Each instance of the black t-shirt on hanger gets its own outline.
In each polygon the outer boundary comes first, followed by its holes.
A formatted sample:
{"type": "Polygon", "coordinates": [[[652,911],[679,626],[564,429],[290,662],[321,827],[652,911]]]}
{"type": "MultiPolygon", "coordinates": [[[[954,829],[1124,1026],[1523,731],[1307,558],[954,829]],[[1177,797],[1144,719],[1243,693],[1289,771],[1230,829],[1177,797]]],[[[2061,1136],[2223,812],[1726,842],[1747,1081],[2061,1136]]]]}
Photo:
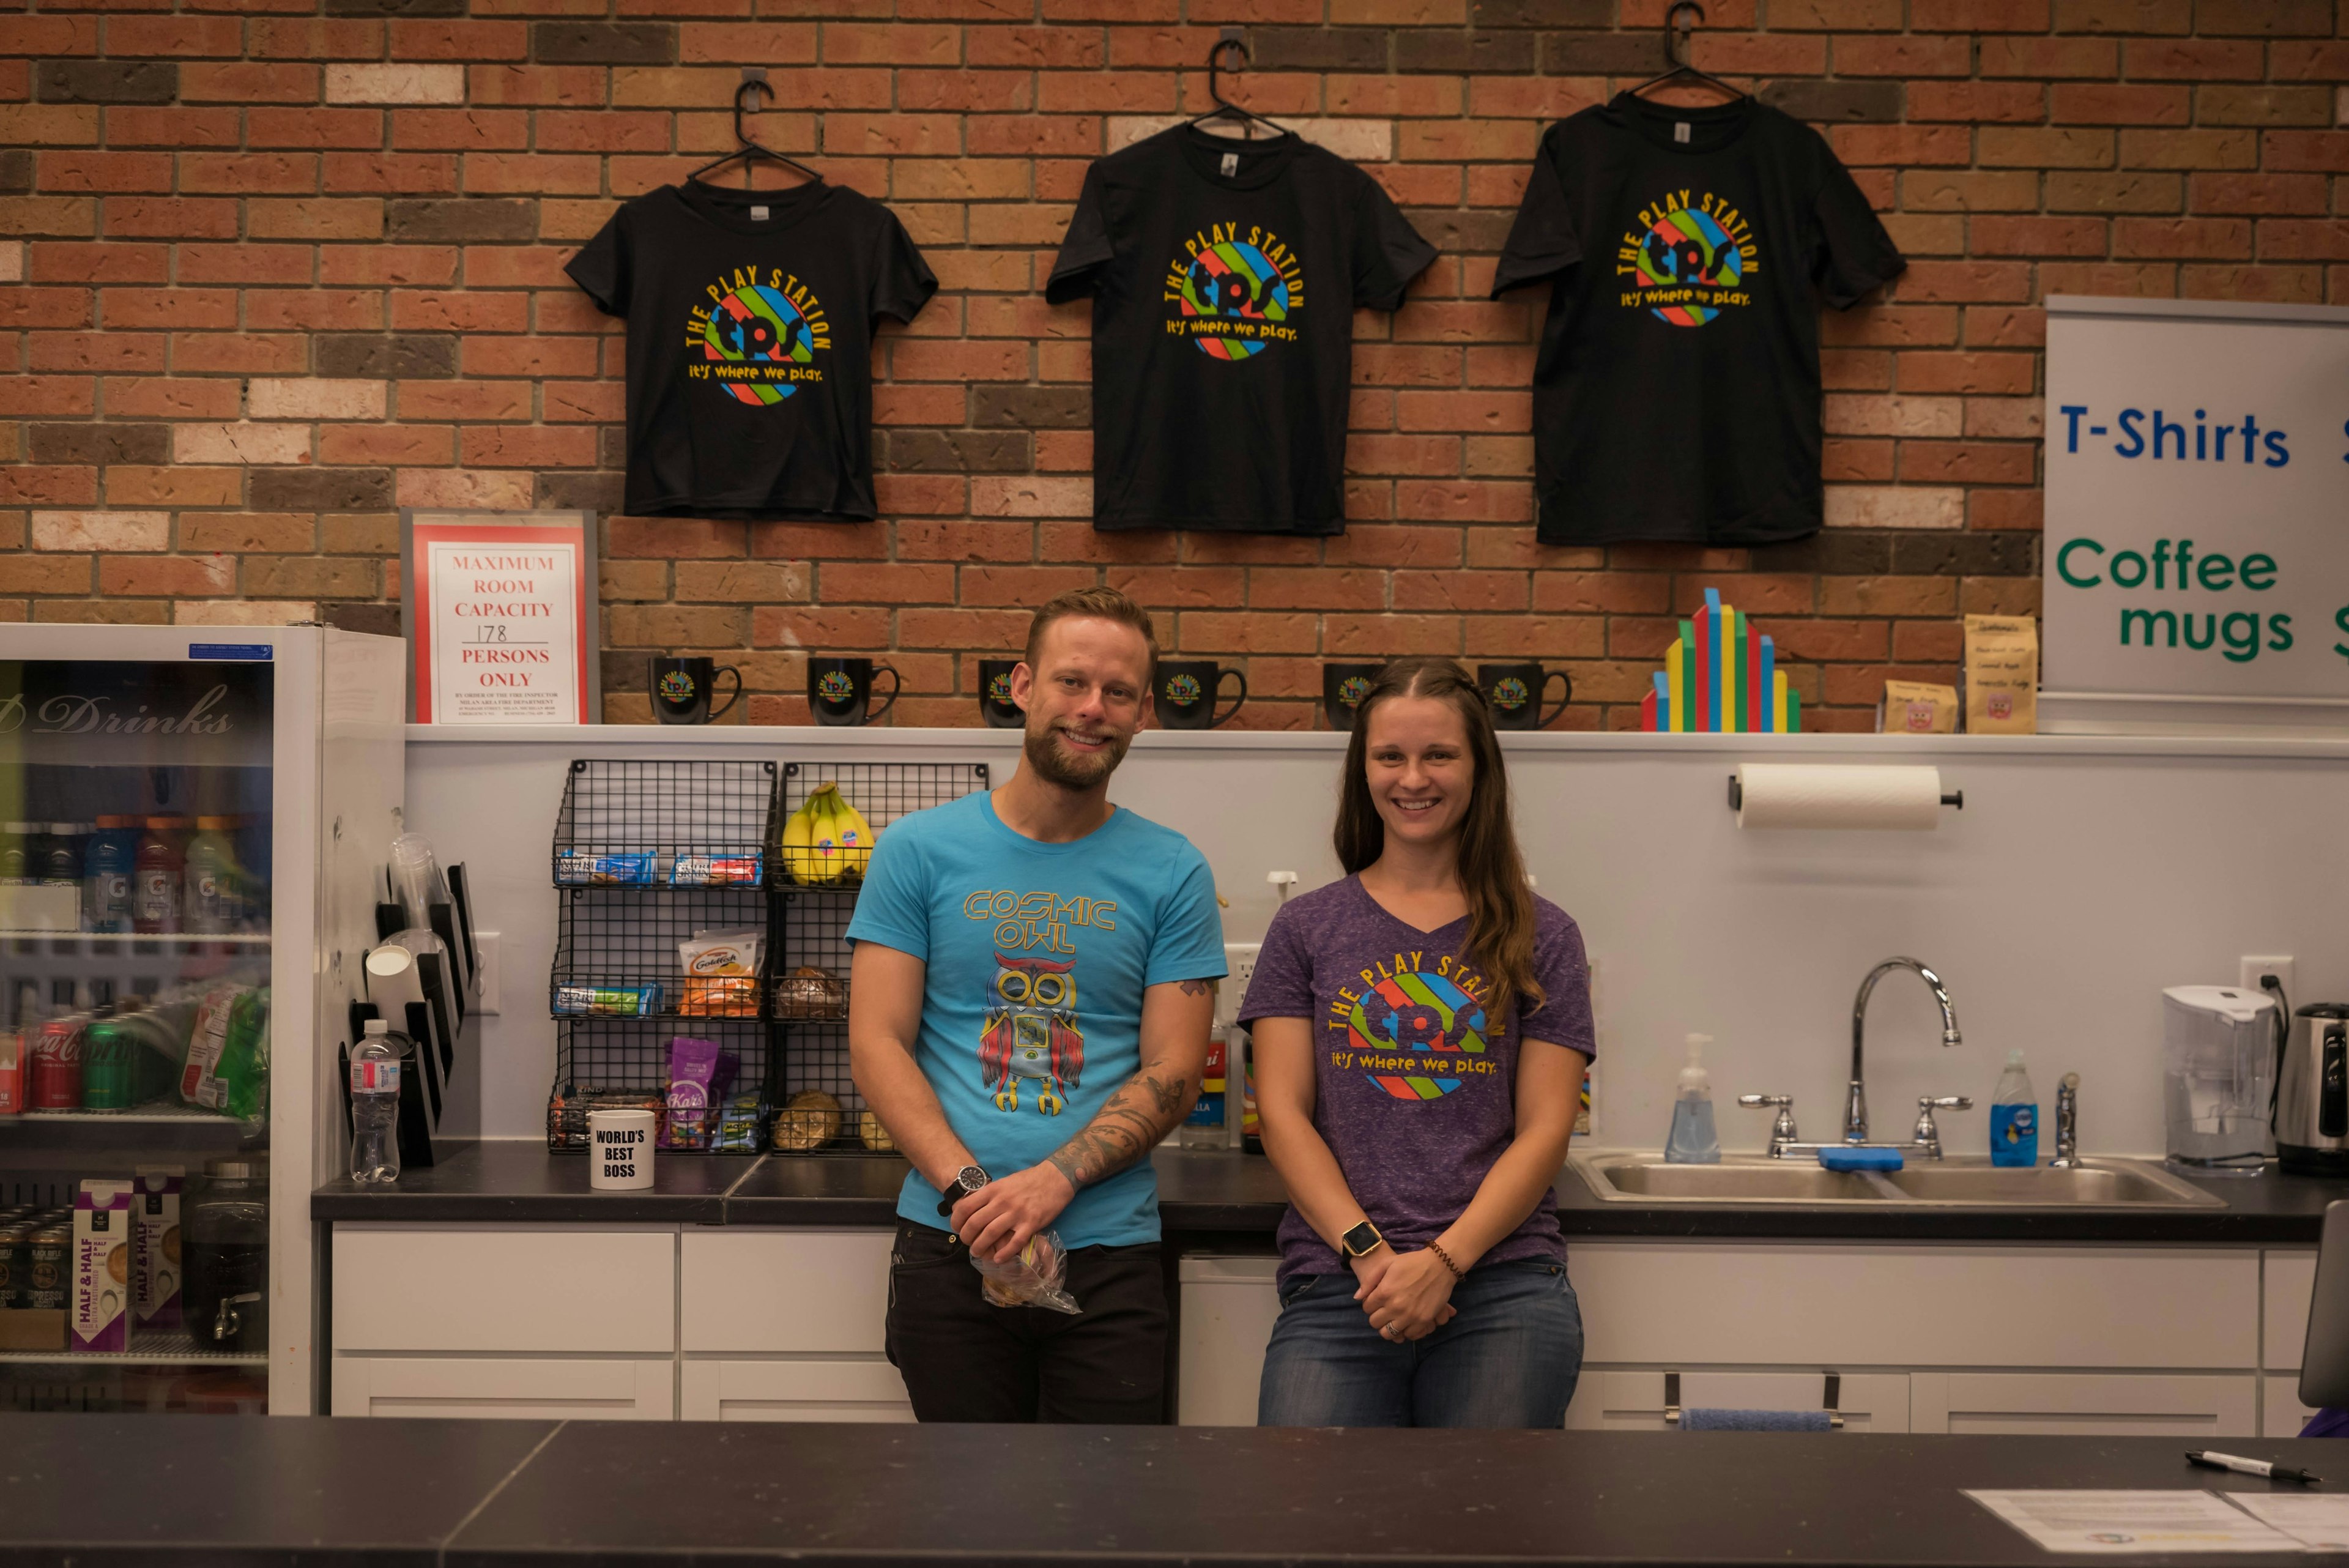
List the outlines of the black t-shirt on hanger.
{"type": "Polygon", "coordinates": [[[1553,125],[1544,136],[1492,292],[1554,276],[1535,375],[1537,535],[1545,542],[1578,545],[1629,540],[1746,545],[1803,537],[1822,526],[1819,301],[1845,309],[1907,265],[1848,172],[1814,130],[1752,99],[1694,109],[1653,103],[1625,93],[1553,125]]]}
{"type": "Polygon", "coordinates": [[[1395,310],[1410,283],[1437,254],[1366,172],[1292,134],[1246,141],[1185,125],[1162,132],[1092,164],[1045,291],[1052,303],[1093,296],[1094,524],[1100,529],[1163,528],[1328,535],[1344,530],[1343,479],[1354,307],[1395,310]]]}
{"type": "Polygon", "coordinates": [[[861,194],[825,182],[781,190],[726,189],[690,180],[628,201],[565,268],[603,312],[626,318],[626,511],[632,514],[741,519],[866,520],[876,516],[871,459],[871,350],[874,324],[884,315],[909,322],[936,288],[936,279],[892,212],[861,194]]]}

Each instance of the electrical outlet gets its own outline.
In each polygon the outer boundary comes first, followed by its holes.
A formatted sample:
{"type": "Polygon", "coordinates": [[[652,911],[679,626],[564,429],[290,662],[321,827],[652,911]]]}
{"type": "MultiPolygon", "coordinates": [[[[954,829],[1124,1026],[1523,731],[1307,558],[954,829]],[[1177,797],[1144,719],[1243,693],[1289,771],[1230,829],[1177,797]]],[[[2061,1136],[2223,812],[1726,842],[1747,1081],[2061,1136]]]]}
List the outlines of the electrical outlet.
{"type": "Polygon", "coordinates": [[[501,1013],[502,968],[500,961],[500,933],[495,931],[475,931],[474,941],[479,959],[479,986],[478,1011],[485,1015],[501,1013]]]}
{"type": "Polygon", "coordinates": [[[1261,943],[1226,943],[1225,950],[1228,972],[1217,986],[1215,1025],[1219,1028],[1228,1027],[1237,1022],[1237,1013],[1255,972],[1261,949],[1261,943]]]}
{"type": "Polygon", "coordinates": [[[2240,959],[2240,988],[2254,994],[2262,994],[2260,981],[2262,975],[2274,974],[2289,997],[2294,992],[2293,958],[2289,955],[2278,956],[2244,956],[2240,959]]]}

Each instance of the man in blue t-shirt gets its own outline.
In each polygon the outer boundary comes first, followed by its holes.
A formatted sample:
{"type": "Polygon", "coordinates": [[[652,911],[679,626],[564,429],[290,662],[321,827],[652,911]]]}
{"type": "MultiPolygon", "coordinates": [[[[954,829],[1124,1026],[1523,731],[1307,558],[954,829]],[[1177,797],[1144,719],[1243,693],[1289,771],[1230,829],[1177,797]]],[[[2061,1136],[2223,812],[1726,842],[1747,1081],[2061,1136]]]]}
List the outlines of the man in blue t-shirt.
{"type": "Polygon", "coordinates": [[[1206,859],[1185,838],[1109,803],[1106,784],[1149,713],[1156,646],[1149,615],[1120,592],[1097,587],[1060,595],[1035,613],[1011,695],[1026,714],[1022,767],[1002,787],[899,819],[879,836],[847,935],[854,947],[849,1033],[855,1085],[913,1165],[899,1199],[885,1344],[921,1420],[1153,1423],[1163,1419],[1167,1321],[1152,1147],[1185,1117],[1203,1082],[1216,980],[1226,973],[1216,894],[1206,859]],[[1048,1231],[1068,1250],[1066,1288],[1079,1314],[987,1303],[972,1257],[1009,1261],[1048,1231]]]}

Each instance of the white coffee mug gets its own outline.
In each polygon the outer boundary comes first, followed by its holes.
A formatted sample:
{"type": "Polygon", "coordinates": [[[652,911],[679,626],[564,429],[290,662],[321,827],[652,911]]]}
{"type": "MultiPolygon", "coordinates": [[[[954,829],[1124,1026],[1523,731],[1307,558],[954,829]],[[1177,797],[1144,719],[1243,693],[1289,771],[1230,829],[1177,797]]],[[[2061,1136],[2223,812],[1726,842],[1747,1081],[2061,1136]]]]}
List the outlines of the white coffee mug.
{"type": "Polygon", "coordinates": [[[604,1109],[589,1111],[586,1118],[589,1138],[590,1187],[597,1190],[644,1190],[652,1188],[656,1116],[647,1109],[604,1109]]]}

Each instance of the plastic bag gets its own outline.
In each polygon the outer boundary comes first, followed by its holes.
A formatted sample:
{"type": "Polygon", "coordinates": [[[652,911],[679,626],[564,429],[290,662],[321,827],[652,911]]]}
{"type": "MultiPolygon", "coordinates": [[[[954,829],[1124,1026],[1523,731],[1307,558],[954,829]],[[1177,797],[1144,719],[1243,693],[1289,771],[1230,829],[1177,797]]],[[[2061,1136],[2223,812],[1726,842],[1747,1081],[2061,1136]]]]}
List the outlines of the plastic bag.
{"type": "Polygon", "coordinates": [[[982,1296],[996,1306],[1037,1306],[1071,1314],[1081,1314],[1081,1307],[1066,1289],[1066,1251],[1055,1231],[1036,1234],[1014,1259],[999,1263],[971,1254],[972,1264],[982,1274],[982,1296]]]}

